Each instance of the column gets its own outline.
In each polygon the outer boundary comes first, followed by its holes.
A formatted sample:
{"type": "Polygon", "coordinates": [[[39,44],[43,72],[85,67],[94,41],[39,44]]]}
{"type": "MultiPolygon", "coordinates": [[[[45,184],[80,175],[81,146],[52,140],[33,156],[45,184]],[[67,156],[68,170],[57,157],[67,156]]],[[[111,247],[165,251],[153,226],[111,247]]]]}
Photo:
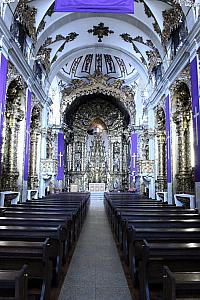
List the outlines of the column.
{"type": "Polygon", "coordinates": [[[157,133],[158,145],[158,174],[157,178],[158,184],[158,191],[164,191],[165,185],[165,134],[163,132],[159,132],[157,133]]]}

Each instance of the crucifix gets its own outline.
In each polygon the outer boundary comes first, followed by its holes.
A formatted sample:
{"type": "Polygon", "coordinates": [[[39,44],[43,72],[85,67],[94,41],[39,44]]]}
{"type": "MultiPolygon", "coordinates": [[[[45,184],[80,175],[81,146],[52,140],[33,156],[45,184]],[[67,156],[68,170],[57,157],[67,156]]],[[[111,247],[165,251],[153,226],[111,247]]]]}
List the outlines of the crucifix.
{"type": "Polygon", "coordinates": [[[168,131],[167,140],[167,158],[169,161],[170,157],[170,135],[168,131]]]}
{"type": "Polygon", "coordinates": [[[195,120],[195,130],[196,140],[196,144],[198,147],[198,122],[199,112],[197,110],[197,106],[195,106],[195,110],[194,108],[195,112],[193,116],[195,120]]]}
{"type": "Polygon", "coordinates": [[[62,160],[63,154],[60,152],[58,156],[59,158],[59,167],[62,167],[62,160]]]}
{"type": "Polygon", "coordinates": [[[136,156],[137,158],[136,153],[133,153],[132,157],[133,159],[133,168],[137,167],[136,166],[136,156]]]}
{"type": "Polygon", "coordinates": [[[29,145],[30,131],[28,128],[26,131],[26,154],[28,154],[29,145]]]}

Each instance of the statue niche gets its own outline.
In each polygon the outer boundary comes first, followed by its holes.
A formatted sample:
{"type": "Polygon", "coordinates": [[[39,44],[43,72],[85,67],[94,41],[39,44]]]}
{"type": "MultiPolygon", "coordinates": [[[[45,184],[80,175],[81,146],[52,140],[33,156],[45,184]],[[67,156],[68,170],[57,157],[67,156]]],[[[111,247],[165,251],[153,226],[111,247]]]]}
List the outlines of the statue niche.
{"type": "Polygon", "coordinates": [[[87,132],[91,137],[88,136],[88,140],[92,140],[91,141],[89,145],[88,168],[88,173],[89,183],[92,182],[100,183],[101,182],[107,183],[107,174],[106,176],[107,170],[107,156],[105,147],[106,139],[108,139],[107,135],[106,126],[101,119],[97,118],[92,123],[90,127],[87,132]]]}

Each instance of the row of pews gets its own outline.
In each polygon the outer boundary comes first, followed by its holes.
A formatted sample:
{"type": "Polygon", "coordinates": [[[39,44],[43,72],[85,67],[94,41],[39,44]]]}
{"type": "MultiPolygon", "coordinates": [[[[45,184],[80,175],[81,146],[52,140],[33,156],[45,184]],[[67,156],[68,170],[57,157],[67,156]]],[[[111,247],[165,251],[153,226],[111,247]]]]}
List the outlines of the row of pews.
{"type": "Polygon", "coordinates": [[[6,299],[23,300],[31,299],[40,300],[50,300],[52,287],[58,287],[61,280],[63,266],[69,263],[70,253],[77,240],[87,213],[89,205],[90,197],[89,193],[64,193],[48,196],[48,198],[25,202],[0,209],[0,300],[6,299]]]}
{"type": "Polygon", "coordinates": [[[174,300],[179,298],[190,299],[200,299],[200,216],[197,210],[193,209],[186,209],[158,201],[140,198],[139,196],[127,193],[105,193],[104,202],[108,218],[115,237],[122,251],[124,261],[128,265],[132,281],[135,287],[139,289],[140,300],[160,299],[165,300],[174,300]]]}

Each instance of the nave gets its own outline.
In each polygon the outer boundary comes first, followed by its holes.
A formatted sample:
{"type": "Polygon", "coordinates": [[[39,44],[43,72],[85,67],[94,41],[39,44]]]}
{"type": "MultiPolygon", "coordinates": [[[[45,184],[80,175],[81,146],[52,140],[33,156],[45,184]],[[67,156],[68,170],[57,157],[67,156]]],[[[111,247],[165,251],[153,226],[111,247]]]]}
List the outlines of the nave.
{"type": "Polygon", "coordinates": [[[99,200],[91,200],[89,211],[73,256],[59,296],[59,300],[125,300],[123,299],[130,300],[132,299],[120,260],[117,249],[107,219],[104,208],[103,201],[99,200]]]}
{"type": "Polygon", "coordinates": [[[200,215],[196,209],[189,209],[169,204],[163,201],[157,201],[142,197],[133,193],[104,193],[104,200],[90,200],[90,193],[60,193],[37,200],[29,200],[24,203],[13,204],[0,210],[0,300],[101,300],[122,300],[183,300],[200,299],[200,215]]]}

